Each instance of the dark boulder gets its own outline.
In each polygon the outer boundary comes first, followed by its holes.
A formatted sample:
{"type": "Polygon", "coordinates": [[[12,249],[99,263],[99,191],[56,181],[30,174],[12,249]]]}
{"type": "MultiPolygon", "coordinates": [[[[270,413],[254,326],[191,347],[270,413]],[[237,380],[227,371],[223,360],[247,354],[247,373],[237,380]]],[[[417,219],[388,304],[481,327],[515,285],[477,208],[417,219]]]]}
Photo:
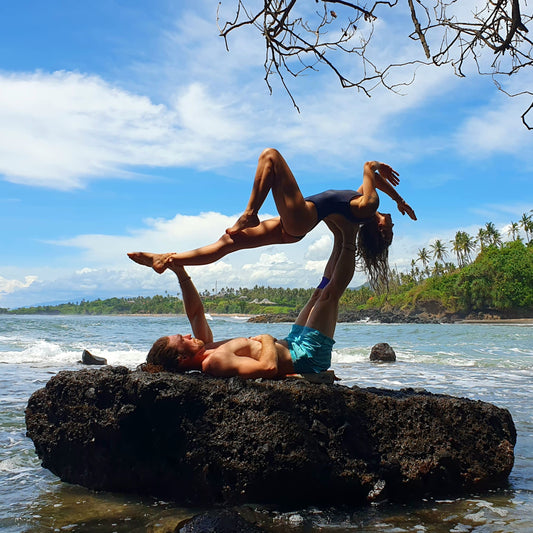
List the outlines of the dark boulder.
{"type": "Polygon", "coordinates": [[[378,343],[372,347],[371,352],[369,357],[370,361],[392,362],[396,362],[396,355],[392,347],[387,343],[378,343]]]}
{"type": "Polygon", "coordinates": [[[516,433],[510,412],[487,403],[411,390],[392,391],[310,383],[303,379],[265,380],[222,379],[200,374],[149,373],[118,367],[61,372],[31,396],[26,411],[27,435],[32,439],[43,465],[65,481],[93,489],[141,493],[167,497],[182,502],[266,502],[290,504],[358,504],[382,498],[400,500],[465,493],[504,484],[513,466],[516,433]]]}
{"type": "Polygon", "coordinates": [[[107,365],[107,360],[103,357],[95,356],[92,354],[87,350],[83,350],[82,355],[82,361],[81,359],[82,364],[89,365],[107,365]]]}

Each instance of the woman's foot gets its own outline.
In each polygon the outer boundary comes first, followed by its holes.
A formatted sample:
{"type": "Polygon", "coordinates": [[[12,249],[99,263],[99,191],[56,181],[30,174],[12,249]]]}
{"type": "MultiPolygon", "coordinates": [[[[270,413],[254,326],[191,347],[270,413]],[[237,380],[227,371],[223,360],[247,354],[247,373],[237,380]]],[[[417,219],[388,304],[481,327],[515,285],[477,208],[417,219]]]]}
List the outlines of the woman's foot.
{"type": "Polygon", "coordinates": [[[251,214],[243,213],[232,227],[226,229],[226,233],[229,235],[235,234],[247,228],[255,227],[259,225],[260,221],[257,214],[251,214]]]}
{"type": "Polygon", "coordinates": [[[134,252],[126,254],[134,261],[139,264],[153,268],[155,272],[160,274],[165,271],[168,267],[172,257],[172,253],[159,254],[143,252],[134,252]]]}

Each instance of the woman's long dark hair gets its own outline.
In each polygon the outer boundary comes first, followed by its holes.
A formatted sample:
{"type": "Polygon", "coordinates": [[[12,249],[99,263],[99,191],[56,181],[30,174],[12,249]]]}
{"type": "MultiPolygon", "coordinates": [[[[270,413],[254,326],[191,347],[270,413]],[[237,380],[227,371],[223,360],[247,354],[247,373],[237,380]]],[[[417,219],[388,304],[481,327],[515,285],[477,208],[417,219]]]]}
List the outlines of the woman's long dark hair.
{"type": "Polygon", "coordinates": [[[388,290],[390,275],[390,270],[388,260],[388,253],[389,247],[392,241],[387,241],[383,236],[378,227],[377,218],[374,217],[372,220],[359,227],[357,238],[357,258],[362,260],[363,268],[368,274],[370,287],[377,292],[385,292],[388,290]]]}

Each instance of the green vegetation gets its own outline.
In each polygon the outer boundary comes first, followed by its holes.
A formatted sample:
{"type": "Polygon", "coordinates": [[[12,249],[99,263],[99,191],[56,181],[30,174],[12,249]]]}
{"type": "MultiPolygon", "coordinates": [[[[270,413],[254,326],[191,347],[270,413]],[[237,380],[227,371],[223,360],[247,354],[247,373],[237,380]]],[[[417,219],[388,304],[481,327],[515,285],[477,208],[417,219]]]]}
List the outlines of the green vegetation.
{"type": "Polygon", "coordinates": [[[69,303],[52,306],[40,306],[16,309],[9,312],[11,313],[22,314],[52,314],[75,315],[102,315],[125,314],[175,314],[184,312],[183,303],[177,296],[165,296],[157,295],[153,297],[115,298],[102,300],[86,301],[84,300],[78,303],[69,303]]]}
{"type": "MultiPolygon", "coordinates": [[[[457,263],[447,262],[448,250],[445,243],[438,239],[425,248],[419,249],[417,258],[412,260],[410,272],[393,271],[388,293],[377,294],[365,286],[358,289],[348,289],[341,299],[340,310],[345,312],[378,308],[410,311],[418,308],[465,314],[476,312],[507,313],[512,312],[533,317],[533,223],[531,215],[524,214],[520,223],[510,223],[508,233],[512,240],[504,242],[501,234],[490,221],[480,230],[475,238],[460,230],[450,244],[457,263]],[[476,259],[470,260],[477,249],[476,259]]],[[[284,314],[298,312],[312,294],[313,289],[286,289],[254,286],[254,288],[223,289],[215,294],[205,290],[201,295],[206,311],[210,313],[245,314],[284,314]]],[[[175,314],[184,312],[182,301],[178,296],[157,296],[151,297],[117,298],[10,310],[0,308],[0,313],[33,314],[71,314],[94,315],[117,314],[175,314]]]]}
{"type": "Polygon", "coordinates": [[[388,294],[383,294],[367,301],[366,306],[379,307],[389,306],[393,308],[409,310],[425,306],[420,304],[431,302],[446,312],[466,314],[476,312],[506,313],[512,311],[521,315],[533,316],[533,223],[531,215],[524,214],[520,223],[510,223],[508,231],[511,241],[504,242],[501,234],[490,221],[480,229],[476,238],[460,231],[451,243],[458,265],[445,261],[448,252],[443,242],[436,239],[428,251],[425,247],[419,250],[417,259],[412,261],[409,273],[393,272],[392,286],[388,294]],[[479,252],[475,260],[471,262],[471,257],[477,246],[479,252]],[[525,241],[521,238],[521,228],[525,236],[525,241]]]}
{"type": "MultiPolygon", "coordinates": [[[[215,294],[205,291],[201,295],[206,311],[210,313],[243,314],[286,314],[300,309],[312,293],[314,289],[292,289],[261,287],[256,286],[252,289],[243,288],[239,289],[226,288],[215,294]]],[[[153,297],[116,298],[103,300],[85,301],[48,306],[38,306],[4,311],[14,314],[52,314],[75,315],[104,315],[127,314],[175,314],[184,313],[183,301],[178,297],[169,295],[163,296],[157,295],[153,297]]]]}

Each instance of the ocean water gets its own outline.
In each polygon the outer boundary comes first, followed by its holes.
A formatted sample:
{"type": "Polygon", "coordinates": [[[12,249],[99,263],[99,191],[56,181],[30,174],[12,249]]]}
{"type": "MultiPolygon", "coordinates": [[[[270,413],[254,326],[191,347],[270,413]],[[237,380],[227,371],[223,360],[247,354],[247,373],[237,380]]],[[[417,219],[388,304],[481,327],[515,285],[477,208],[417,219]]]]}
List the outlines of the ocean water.
{"type": "MultiPolygon", "coordinates": [[[[446,500],[427,500],[407,505],[382,503],[362,508],[337,508],[277,509],[272,507],[242,506],[240,512],[255,520],[270,532],[441,532],[518,533],[533,532],[533,325],[446,324],[434,325],[354,323],[338,325],[332,366],[344,385],[370,386],[396,389],[411,387],[491,402],[510,411],[517,427],[518,439],[515,449],[515,465],[507,485],[491,492],[446,500]],[[377,364],[367,361],[371,347],[378,342],[388,342],[396,351],[397,363],[377,364]]],[[[167,531],[179,521],[202,510],[181,507],[172,502],[113,493],[96,493],[81,487],[63,483],[41,466],[30,439],[25,436],[24,412],[29,396],[60,370],[81,368],[80,361],[83,348],[106,358],[110,364],[133,368],[142,362],[151,343],[161,335],[190,331],[184,317],[106,317],[22,316],[0,315],[0,532],[37,532],[60,531],[100,532],[167,531]]],[[[253,335],[266,332],[276,337],[286,336],[288,324],[252,324],[236,317],[213,317],[211,324],[216,338],[253,335]]]]}

